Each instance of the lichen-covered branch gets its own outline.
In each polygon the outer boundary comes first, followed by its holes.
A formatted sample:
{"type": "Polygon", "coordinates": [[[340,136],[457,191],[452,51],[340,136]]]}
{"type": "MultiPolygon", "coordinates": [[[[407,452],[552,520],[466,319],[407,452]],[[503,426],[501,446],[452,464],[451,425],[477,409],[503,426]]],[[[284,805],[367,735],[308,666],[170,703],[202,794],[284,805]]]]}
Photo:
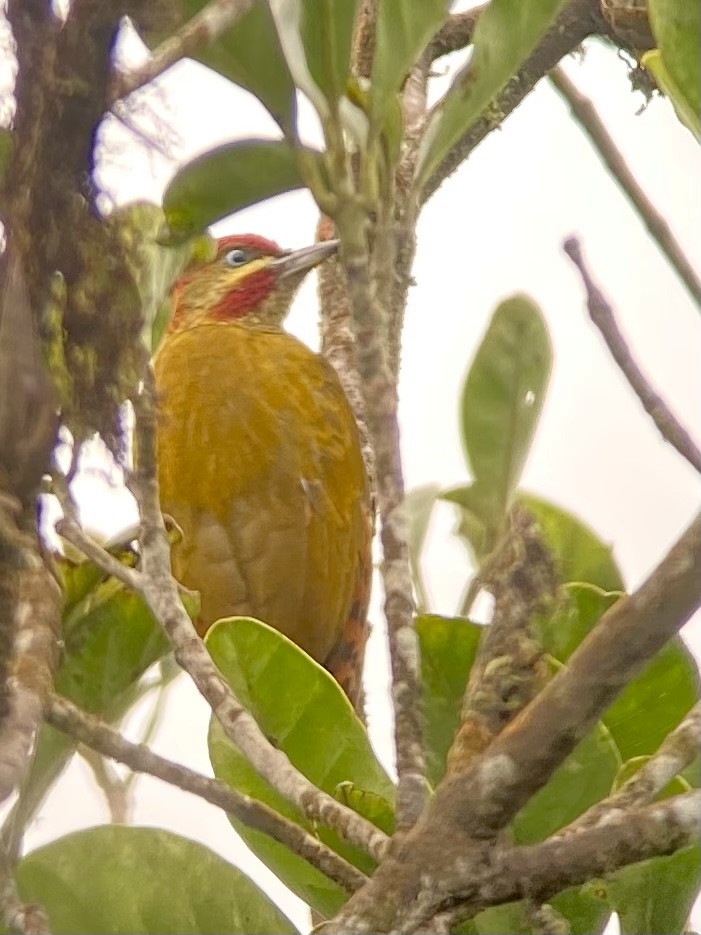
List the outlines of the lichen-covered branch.
{"type": "MultiPolygon", "coordinates": [[[[694,791],[616,817],[604,826],[590,829],[575,837],[564,839],[552,839],[530,847],[493,847],[487,857],[487,845],[478,846],[457,859],[451,856],[432,873],[431,887],[424,886],[420,896],[413,903],[405,903],[393,930],[399,933],[412,933],[438,909],[460,905],[463,920],[490,906],[527,898],[542,902],[564,889],[653,857],[669,855],[685,847],[696,844],[701,830],[701,793],[694,791]]],[[[352,931],[372,931],[364,928],[352,931]]]]}
{"type": "MultiPolygon", "coordinates": [[[[466,770],[445,777],[417,825],[409,831],[365,887],[353,896],[326,932],[404,931],[398,921],[406,917],[407,905],[422,902],[416,926],[445,907],[431,895],[445,871],[446,841],[451,841],[450,853],[478,851],[475,866],[475,886],[479,885],[479,868],[493,866],[496,836],[550,776],[594,725],[619,692],[685,623],[701,602],[701,520],[697,518],[637,591],[614,604],[569,659],[568,667],[559,673],[466,770]]],[[[541,902],[558,889],[540,892],[537,885],[528,895],[541,902]]],[[[480,885],[473,898],[492,900],[492,893],[480,885]]],[[[514,863],[521,880],[530,880],[523,861],[514,863]]],[[[493,901],[497,902],[519,897],[506,894],[493,901]]],[[[685,797],[667,801],[688,802],[685,797]]]]}
{"type": "Polygon", "coordinates": [[[589,98],[583,95],[560,66],[550,71],[549,79],[569,106],[573,117],[587,136],[613,177],[629,199],[649,233],[686,287],[695,304],[701,304],[701,281],[662,214],[657,210],[644,190],[639,184],[589,98]]]}
{"type": "Polygon", "coordinates": [[[669,407],[651,387],[635,361],[615,320],[612,309],[590,276],[583,259],[579,240],[571,238],[564,243],[564,250],[578,269],[587,292],[587,304],[590,317],[601,333],[612,356],[646,411],[652,419],[663,438],[673,446],[697,471],[701,472],[701,452],[687,431],[679,423],[669,407]]]}
{"type": "Polygon", "coordinates": [[[461,724],[448,756],[449,772],[460,772],[470,763],[535,695],[545,682],[547,673],[542,656],[542,649],[531,627],[533,614],[554,597],[556,581],[552,559],[543,541],[538,526],[525,508],[517,505],[511,511],[503,539],[496,547],[488,572],[480,576],[481,585],[493,594],[495,602],[491,625],[484,630],[475,661],[471,668],[463,705],[461,724]]]}
{"type": "Polygon", "coordinates": [[[251,827],[261,831],[287,846],[350,892],[357,890],[366,880],[365,876],[298,825],[286,819],[265,804],[238,792],[219,780],[207,777],[155,754],[145,745],[132,743],[97,718],[81,711],[66,699],[53,694],[48,701],[46,716],[49,723],[104,756],[125,764],[133,771],[151,775],[199,797],[220,808],[251,827]]]}

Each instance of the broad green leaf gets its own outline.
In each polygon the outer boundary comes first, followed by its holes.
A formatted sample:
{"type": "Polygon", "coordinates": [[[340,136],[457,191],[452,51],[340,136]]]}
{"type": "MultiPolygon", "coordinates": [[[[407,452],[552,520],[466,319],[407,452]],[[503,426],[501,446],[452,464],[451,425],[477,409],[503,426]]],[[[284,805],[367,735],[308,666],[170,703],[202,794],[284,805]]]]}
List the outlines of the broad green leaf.
{"type": "MultiPolygon", "coordinates": [[[[599,898],[587,894],[575,888],[564,891],[547,901],[568,923],[570,935],[597,935],[603,931],[610,916],[610,911],[605,903],[599,898]]],[[[524,902],[520,901],[491,908],[479,913],[468,925],[457,930],[465,935],[504,935],[504,933],[525,933],[534,931],[524,902]]]]}
{"type": "Polygon", "coordinates": [[[429,41],[446,18],[446,5],[444,0],[378,0],[377,15],[370,95],[371,99],[371,112],[375,121],[382,120],[396,93],[400,90],[406,76],[429,41]]]}
{"type": "Polygon", "coordinates": [[[534,495],[519,491],[517,500],[532,513],[540,526],[547,544],[557,561],[559,568],[559,577],[562,582],[589,583],[605,591],[621,591],[625,589],[622,577],[613,556],[611,547],[603,543],[593,531],[571,513],[534,495]]]}
{"type": "Polygon", "coordinates": [[[686,931],[686,923],[697,894],[701,880],[701,853],[697,845],[680,851],[669,857],[657,858],[632,865],[615,873],[602,884],[606,889],[609,906],[619,914],[621,935],[674,935],[686,931]]]}
{"type": "Polygon", "coordinates": [[[571,935],[600,935],[605,929],[610,917],[610,910],[602,898],[586,886],[568,888],[548,900],[555,910],[568,920],[570,927],[571,935]]]}
{"type": "MultiPolygon", "coordinates": [[[[284,141],[245,140],[227,144],[206,152],[181,168],[166,188],[163,204],[170,235],[169,242],[177,243],[201,232],[211,224],[237,211],[276,195],[304,187],[304,182],[300,173],[295,148],[284,141]]],[[[307,150],[307,157],[313,159],[315,154],[307,150]]]]}
{"type": "Polygon", "coordinates": [[[308,67],[313,79],[330,101],[337,101],[345,92],[349,74],[352,38],[358,0],[299,0],[301,9],[301,35],[308,67]]]}
{"type": "Polygon", "coordinates": [[[495,525],[507,513],[527,457],[545,396],[551,367],[552,351],[546,323],[538,307],[527,296],[514,296],[498,306],[468,373],[461,400],[461,423],[463,444],[470,469],[480,492],[480,498],[493,512],[492,521],[495,525]]]}
{"type": "Polygon", "coordinates": [[[569,824],[593,805],[609,794],[621,764],[619,753],[611,735],[603,726],[599,725],[577,746],[553,775],[549,781],[524,807],[515,818],[512,826],[516,843],[529,844],[544,840],[552,834],[569,824]]]}
{"type": "Polygon", "coordinates": [[[335,105],[344,92],[348,77],[353,27],[356,9],[356,0],[269,0],[270,6],[283,52],[295,84],[309,99],[323,120],[329,113],[329,102],[335,105]]]}
{"type": "Polygon", "coordinates": [[[436,497],[439,491],[438,485],[429,484],[414,489],[405,496],[403,507],[408,518],[408,535],[409,555],[414,585],[420,607],[426,609],[428,602],[427,592],[423,579],[421,567],[421,553],[436,497]]]}
{"type": "Polygon", "coordinates": [[[549,653],[561,662],[565,662],[606,611],[622,596],[623,592],[618,591],[608,592],[592,584],[575,582],[564,586],[560,593],[559,601],[548,617],[537,618],[537,626],[544,646],[549,653]]]}
{"type": "Polygon", "coordinates": [[[126,262],[139,291],[144,324],[143,337],[148,350],[154,352],[170,319],[170,304],[169,293],[174,283],[188,263],[195,257],[214,256],[214,241],[206,235],[175,246],[165,247],[157,241],[164,229],[165,218],[161,207],[145,202],[135,202],[117,209],[109,218],[109,223],[116,228],[126,262]]]}
{"type": "Polygon", "coordinates": [[[66,836],[29,854],[18,865],[17,878],[20,895],[24,901],[41,904],[47,910],[53,933],[154,933],[176,932],[197,935],[204,933],[296,933],[294,926],[252,881],[209,849],[191,840],[160,829],[112,826],[94,828],[66,836]]]}
{"type": "MultiPolygon", "coordinates": [[[[345,782],[353,784],[352,807],[385,829],[393,808],[394,786],[375,757],[366,730],[334,678],[279,632],[252,618],[233,618],[220,621],[209,631],[206,642],[213,659],[243,704],[249,709],[264,732],[316,786],[333,795],[344,795],[345,782]]],[[[319,872],[271,838],[233,822],[247,844],[299,895],[325,915],[334,913],[346,898],[342,890],[319,872]]],[[[252,768],[233,744],[228,741],[217,721],[212,718],[209,735],[210,758],[216,775],[237,789],[267,803],[292,820],[308,827],[298,810],[283,800],[252,768]]],[[[321,828],[313,830],[329,845],[366,872],[372,870],[372,862],[360,852],[341,842],[333,832],[321,828]]]]}
{"type": "MultiPolygon", "coordinates": [[[[256,96],[286,133],[291,133],[295,127],[296,111],[295,88],[280,45],[276,29],[267,4],[264,0],[257,0],[252,7],[214,42],[197,48],[193,53],[192,57],[256,96]]],[[[180,7],[189,19],[207,5],[207,0],[181,0],[180,7]]],[[[152,48],[168,37],[161,35],[148,38],[152,48]]]]}
{"type": "Polygon", "coordinates": [[[697,0],[649,0],[649,18],[659,51],[659,59],[654,53],[643,62],[652,72],[665,93],[669,94],[681,119],[693,130],[698,139],[701,117],[701,8],[697,0]]]}
{"type": "Polygon", "coordinates": [[[603,721],[611,732],[624,760],[653,753],[668,734],[680,723],[699,696],[699,673],[695,661],[680,638],[676,638],[668,643],[651,661],[642,673],[637,678],[630,682],[605,714],[603,721]]]}
{"type": "Polygon", "coordinates": [[[395,819],[394,810],[386,798],[358,787],[351,782],[346,781],[339,784],[336,788],[334,794],[337,800],[365,817],[382,830],[389,836],[394,832],[395,819]]]}
{"type": "Polygon", "coordinates": [[[423,615],[416,618],[416,628],[420,646],[421,666],[424,708],[424,741],[429,782],[435,787],[444,775],[447,755],[460,721],[460,710],[469,672],[474,661],[483,627],[462,618],[450,618],[433,615],[423,615]]]}
{"type": "MultiPolygon", "coordinates": [[[[473,40],[473,53],[469,62],[456,77],[451,87],[434,112],[423,140],[417,164],[416,187],[420,190],[453,147],[483,113],[533,50],[541,37],[564,4],[565,0],[492,0],[478,19],[473,40]]],[[[502,115],[497,113],[494,119],[499,120],[502,115]]]]}

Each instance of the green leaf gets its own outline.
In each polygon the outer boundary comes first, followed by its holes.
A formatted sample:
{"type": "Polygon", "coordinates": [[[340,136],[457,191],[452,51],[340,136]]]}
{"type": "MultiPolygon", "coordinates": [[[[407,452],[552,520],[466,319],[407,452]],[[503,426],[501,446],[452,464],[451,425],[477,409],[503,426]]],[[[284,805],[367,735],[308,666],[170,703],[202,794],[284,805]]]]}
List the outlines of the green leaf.
{"type": "Polygon", "coordinates": [[[573,821],[590,807],[608,795],[621,765],[621,758],[610,733],[600,724],[570,754],[544,787],[532,797],[515,818],[512,826],[516,843],[529,844],[541,841],[573,821]]]}
{"type": "MultiPolygon", "coordinates": [[[[538,307],[527,296],[514,296],[498,306],[469,371],[463,391],[461,405],[462,439],[468,463],[480,493],[480,499],[491,511],[492,525],[500,522],[508,510],[530,447],[545,396],[551,367],[552,351],[546,323],[538,307]]],[[[487,516],[477,513],[485,521],[487,516]]]]}
{"type": "Polygon", "coordinates": [[[16,873],[20,895],[24,901],[41,904],[48,912],[53,933],[155,933],[176,932],[197,935],[204,933],[295,933],[296,929],[259,888],[243,874],[207,848],[195,842],[166,831],[150,828],[109,826],[94,828],[69,835],[31,853],[19,863],[16,873]]]}
{"type": "MultiPolygon", "coordinates": [[[[209,225],[237,211],[276,195],[304,187],[304,182],[300,173],[295,148],[284,141],[245,140],[224,145],[206,152],[181,168],[166,188],[163,203],[166,218],[170,231],[169,242],[177,243],[203,231],[209,225]]],[[[311,159],[317,155],[308,150],[306,156],[311,159]]]]}
{"type": "Polygon", "coordinates": [[[609,904],[619,915],[621,935],[676,935],[684,931],[688,917],[698,892],[701,875],[700,851],[697,845],[680,851],[669,857],[657,858],[632,865],[617,872],[604,882],[609,904]]]}
{"type": "MultiPolygon", "coordinates": [[[[602,899],[586,893],[583,889],[571,888],[560,893],[548,900],[549,904],[568,921],[571,935],[597,935],[603,931],[610,916],[610,911],[602,899]]],[[[507,933],[527,932],[534,931],[523,901],[489,908],[475,916],[468,925],[473,927],[463,927],[458,930],[468,935],[503,935],[507,933]]]]}
{"type": "MultiPolygon", "coordinates": [[[[428,126],[419,153],[415,186],[420,189],[452,148],[483,113],[533,50],[541,37],[564,4],[565,0],[492,0],[480,16],[475,29],[472,58],[456,77],[451,87],[435,111],[428,126]]],[[[495,121],[499,121],[503,115],[495,113],[495,121]]]]}
{"type": "Polygon", "coordinates": [[[652,72],[665,93],[669,94],[680,117],[698,137],[701,117],[701,8],[697,0],[649,0],[649,20],[659,49],[659,57],[654,54],[645,57],[644,63],[652,72]]]}
{"type": "Polygon", "coordinates": [[[421,666],[424,708],[424,740],[429,782],[435,787],[444,775],[447,755],[460,721],[460,710],[469,672],[474,661],[483,627],[462,618],[450,618],[433,615],[423,615],[416,618],[416,628],[420,646],[421,666]]]}
{"type": "MultiPolygon", "coordinates": [[[[200,47],[194,52],[192,57],[256,96],[286,133],[291,133],[295,125],[296,113],[295,88],[281,48],[276,29],[266,2],[257,0],[243,16],[214,42],[200,47]]],[[[207,0],[181,0],[180,5],[189,19],[197,13],[206,5],[207,0]]],[[[148,39],[152,48],[169,37],[163,34],[148,39]]]]}
{"type": "Polygon", "coordinates": [[[296,86],[303,91],[323,118],[329,113],[329,101],[333,104],[343,95],[348,78],[352,37],[357,0],[270,0],[270,6],[286,61],[296,86]]]}
{"type": "Polygon", "coordinates": [[[493,549],[497,541],[502,524],[498,506],[495,500],[494,493],[488,486],[477,481],[471,484],[447,491],[439,495],[439,499],[455,504],[458,508],[458,519],[455,534],[462,538],[475,565],[479,565],[481,559],[493,549]]]}
{"type": "Polygon", "coordinates": [[[557,561],[562,582],[583,582],[595,585],[602,590],[612,592],[625,590],[623,579],[613,556],[611,547],[603,543],[593,531],[574,515],[535,495],[519,492],[517,500],[532,513],[540,526],[547,544],[557,561]]]}
{"type": "Polygon", "coordinates": [[[575,582],[567,585],[562,589],[560,599],[553,612],[547,618],[537,618],[536,622],[544,648],[560,662],[565,662],[606,611],[622,596],[623,592],[617,591],[605,591],[595,585],[575,582]]]}
{"type": "Polygon", "coordinates": [[[175,246],[164,247],[159,241],[165,225],[165,217],[161,207],[145,202],[136,202],[119,208],[109,217],[109,223],[116,228],[123,249],[125,260],[139,291],[144,322],[143,337],[148,350],[153,353],[160,342],[171,315],[170,290],[182,271],[192,259],[200,256],[209,258],[214,255],[214,240],[206,235],[175,246]]]}
{"type": "Polygon", "coordinates": [[[699,697],[699,673],[695,662],[681,638],[676,638],[668,643],[653,659],[639,676],[628,684],[604,716],[603,721],[611,732],[624,760],[653,753],[665,738],[681,721],[699,697]]]}
{"type": "MultiPolygon", "coordinates": [[[[394,806],[394,786],[376,759],[364,727],[342,690],[329,674],[286,637],[261,622],[248,618],[235,618],[219,621],[207,634],[206,644],[217,666],[268,737],[312,783],[332,795],[342,795],[345,782],[353,784],[352,807],[385,830],[394,806]]],[[[262,834],[231,821],[249,846],[291,889],[325,915],[334,914],[347,896],[342,889],[285,847],[262,834]]],[[[234,745],[227,739],[215,718],[210,722],[209,751],[215,774],[238,790],[267,803],[291,820],[311,829],[296,808],[282,799],[252,768],[234,745]]],[[[312,829],[330,846],[368,873],[373,865],[369,858],[340,840],[334,833],[322,828],[312,829]]]]}
{"type": "Polygon", "coordinates": [[[400,89],[406,76],[429,41],[446,18],[446,5],[444,0],[379,0],[375,36],[375,45],[371,77],[371,112],[375,121],[382,121],[396,94],[400,89]]]}
{"type": "Polygon", "coordinates": [[[404,498],[404,509],[408,519],[408,537],[409,555],[413,581],[417,593],[419,606],[424,610],[428,603],[427,591],[423,579],[421,567],[421,555],[425,538],[436,497],[440,489],[438,485],[431,484],[413,489],[404,498]]]}

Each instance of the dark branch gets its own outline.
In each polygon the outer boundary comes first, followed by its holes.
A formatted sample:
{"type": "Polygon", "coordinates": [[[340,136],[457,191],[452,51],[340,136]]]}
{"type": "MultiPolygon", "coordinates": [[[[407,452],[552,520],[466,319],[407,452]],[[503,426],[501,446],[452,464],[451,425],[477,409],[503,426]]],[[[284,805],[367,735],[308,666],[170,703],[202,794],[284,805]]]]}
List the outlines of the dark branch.
{"type": "Polygon", "coordinates": [[[550,80],[569,106],[573,117],[587,136],[611,174],[618,183],[631,202],[643,223],[686,287],[695,303],[701,305],[701,282],[662,214],[657,210],[633,175],[624,158],[590,100],[580,92],[561,67],[556,67],[550,74],[550,80]]]}
{"type": "Polygon", "coordinates": [[[617,325],[611,308],[590,276],[584,263],[579,242],[576,238],[569,238],[563,248],[579,271],[587,292],[588,308],[590,317],[601,333],[611,354],[646,411],[650,416],[664,439],[672,445],[697,471],[701,472],[701,453],[686,430],[678,422],[666,403],[652,389],[633,358],[617,325]]]}

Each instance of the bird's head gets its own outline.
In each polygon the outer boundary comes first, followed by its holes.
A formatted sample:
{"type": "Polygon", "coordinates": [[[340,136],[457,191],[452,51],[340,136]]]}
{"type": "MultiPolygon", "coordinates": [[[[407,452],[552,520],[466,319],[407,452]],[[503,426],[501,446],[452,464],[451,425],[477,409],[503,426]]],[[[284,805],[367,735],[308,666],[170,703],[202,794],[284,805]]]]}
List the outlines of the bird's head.
{"type": "Polygon", "coordinates": [[[295,293],[308,271],[337,251],[337,241],[328,241],[295,251],[286,251],[270,240],[254,235],[236,235],[218,239],[216,253],[212,260],[188,269],[173,289],[174,311],[169,330],[176,331],[206,321],[237,321],[256,327],[267,329],[279,327],[286,315],[295,293]]]}

